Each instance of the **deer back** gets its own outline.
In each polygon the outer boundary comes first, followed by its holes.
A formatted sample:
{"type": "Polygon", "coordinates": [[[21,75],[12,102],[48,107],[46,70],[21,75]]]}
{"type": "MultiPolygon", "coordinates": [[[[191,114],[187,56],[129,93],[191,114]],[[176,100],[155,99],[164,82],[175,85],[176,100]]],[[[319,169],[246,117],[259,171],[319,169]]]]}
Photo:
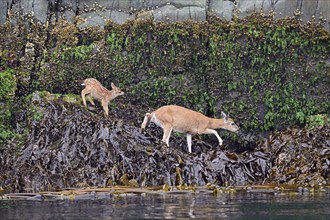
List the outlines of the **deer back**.
{"type": "Polygon", "coordinates": [[[201,113],[183,107],[172,105],[168,106],[164,106],[158,109],[154,112],[154,116],[153,121],[157,124],[161,124],[162,127],[167,126],[171,127],[175,130],[184,133],[199,134],[203,133],[206,129],[216,129],[220,128],[225,129],[232,131],[236,131],[240,128],[234,123],[233,119],[230,118],[222,112],[224,118],[220,119],[209,118],[201,113]]]}
{"type": "Polygon", "coordinates": [[[91,78],[89,78],[84,80],[85,88],[91,95],[92,96],[96,99],[101,100],[107,99],[107,95],[108,96],[111,94],[109,90],[103,86],[102,85],[98,80],[91,78]]]}
{"type": "Polygon", "coordinates": [[[155,116],[155,120],[163,126],[171,126],[174,130],[185,133],[189,133],[194,134],[199,133],[199,131],[207,129],[209,122],[209,118],[201,113],[183,107],[172,105],[164,106],[160,108],[154,112],[155,116]]]}

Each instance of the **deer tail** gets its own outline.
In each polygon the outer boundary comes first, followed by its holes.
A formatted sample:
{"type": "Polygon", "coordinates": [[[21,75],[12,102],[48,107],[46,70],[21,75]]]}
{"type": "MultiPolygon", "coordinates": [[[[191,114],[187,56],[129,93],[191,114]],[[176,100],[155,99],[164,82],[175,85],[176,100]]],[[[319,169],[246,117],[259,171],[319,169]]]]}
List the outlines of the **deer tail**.
{"type": "Polygon", "coordinates": [[[81,86],[85,86],[86,85],[85,81],[86,83],[86,78],[81,84],[81,86]]]}
{"type": "Polygon", "coordinates": [[[152,117],[152,114],[150,113],[146,113],[142,124],[141,123],[141,128],[144,129],[145,129],[145,127],[149,124],[152,117]]]}

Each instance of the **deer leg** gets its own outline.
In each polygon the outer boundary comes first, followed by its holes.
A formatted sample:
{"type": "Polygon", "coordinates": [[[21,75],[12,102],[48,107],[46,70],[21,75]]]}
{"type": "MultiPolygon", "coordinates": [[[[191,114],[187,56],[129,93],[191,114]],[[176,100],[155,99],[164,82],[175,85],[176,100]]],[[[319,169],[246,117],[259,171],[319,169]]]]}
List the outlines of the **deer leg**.
{"type": "Polygon", "coordinates": [[[104,110],[106,116],[108,116],[108,110],[109,112],[108,106],[108,102],[106,100],[102,100],[101,103],[104,110]]]}
{"type": "Polygon", "coordinates": [[[219,145],[222,145],[223,141],[216,131],[216,130],[211,129],[207,129],[203,132],[201,133],[204,134],[214,134],[217,138],[219,142],[219,145]]]}
{"type": "Polygon", "coordinates": [[[95,104],[92,99],[90,94],[86,96],[88,97],[87,98],[90,103],[94,106],[95,106],[95,104]]]}
{"type": "Polygon", "coordinates": [[[187,137],[186,135],[187,139],[188,149],[189,153],[192,153],[191,145],[192,143],[192,135],[188,133],[187,132],[187,137]]]}
{"type": "Polygon", "coordinates": [[[163,137],[162,141],[166,143],[167,146],[169,146],[169,139],[172,131],[172,127],[168,126],[166,127],[164,127],[163,130],[163,137]]]}
{"type": "Polygon", "coordinates": [[[81,98],[82,96],[84,106],[87,108],[87,104],[85,98],[85,96],[87,93],[85,89],[84,88],[81,92],[81,98]]]}

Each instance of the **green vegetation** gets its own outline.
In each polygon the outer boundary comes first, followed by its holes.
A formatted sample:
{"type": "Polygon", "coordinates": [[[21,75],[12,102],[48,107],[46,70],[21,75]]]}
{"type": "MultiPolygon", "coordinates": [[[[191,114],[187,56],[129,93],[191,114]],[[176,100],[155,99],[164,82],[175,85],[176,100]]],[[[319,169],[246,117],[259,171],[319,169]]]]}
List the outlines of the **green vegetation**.
{"type": "Polygon", "coordinates": [[[13,136],[13,134],[11,131],[10,123],[11,113],[11,107],[12,107],[15,95],[16,87],[16,80],[14,75],[14,71],[10,69],[8,69],[0,73],[0,107],[1,105],[0,112],[0,143],[1,143],[5,140],[13,136]]]}
{"type": "Polygon", "coordinates": [[[307,121],[307,125],[308,127],[314,129],[312,128],[319,127],[323,127],[326,123],[330,123],[330,116],[325,114],[320,114],[318,115],[313,115],[309,117],[308,117],[307,121]]]}
{"type": "Polygon", "coordinates": [[[18,85],[17,98],[24,96],[38,90],[64,94],[68,93],[79,94],[81,80],[87,77],[96,77],[109,89],[111,81],[127,91],[126,95],[132,104],[137,104],[144,108],[154,108],[167,104],[176,104],[200,111],[212,117],[219,117],[222,110],[227,112],[239,122],[242,130],[257,133],[284,128],[290,125],[305,125],[311,116],[330,112],[330,105],[327,95],[330,89],[329,83],[330,34],[322,29],[319,23],[313,21],[303,24],[297,18],[287,18],[276,20],[270,15],[264,16],[257,13],[245,18],[236,18],[230,22],[209,14],[206,22],[197,22],[189,21],[173,23],[157,23],[149,19],[132,20],[120,26],[109,21],[104,29],[90,28],[80,28],[81,20],[73,24],[63,20],[48,25],[31,23],[28,27],[21,19],[15,27],[7,24],[1,28],[0,43],[8,55],[1,57],[1,68],[14,67],[18,85]]]}

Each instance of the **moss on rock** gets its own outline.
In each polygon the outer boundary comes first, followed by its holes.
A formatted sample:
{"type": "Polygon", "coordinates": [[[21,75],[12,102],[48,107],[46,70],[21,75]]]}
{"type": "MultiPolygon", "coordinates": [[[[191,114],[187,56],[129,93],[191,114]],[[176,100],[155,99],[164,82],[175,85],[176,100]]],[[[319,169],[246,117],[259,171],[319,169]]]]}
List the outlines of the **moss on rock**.
{"type": "Polygon", "coordinates": [[[1,105],[0,112],[0,143],[9,138],[13,136],[13,134],[11,130],[10,122],[11,116],[11,109],[14,101],[16,88],[16,79],[14,75],[14,71],[10,69],[7,69],[7,70],[0,72],[0,107],[1,105]]]}

